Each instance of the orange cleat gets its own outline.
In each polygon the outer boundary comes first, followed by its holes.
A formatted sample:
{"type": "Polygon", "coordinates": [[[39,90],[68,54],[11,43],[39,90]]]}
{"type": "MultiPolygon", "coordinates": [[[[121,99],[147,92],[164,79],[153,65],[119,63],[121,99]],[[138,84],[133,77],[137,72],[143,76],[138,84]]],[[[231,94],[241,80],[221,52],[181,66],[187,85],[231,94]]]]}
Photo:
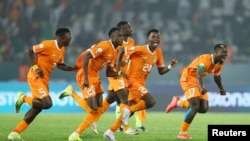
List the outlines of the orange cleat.
{"type": "Polygon", "coordinates": [[[168,113],[173,109],[177,107],[177,103],[180,98],[178,96],[174,96],[172,99],[171,103],[167,106],[165,111],[167,112],[165,113],[168,113]]]}
{"type": "Polygon", "coordinates": [[[179,133],[177,137],[179,139],[188,140],[193,139],[186,133],[179,133]]]}

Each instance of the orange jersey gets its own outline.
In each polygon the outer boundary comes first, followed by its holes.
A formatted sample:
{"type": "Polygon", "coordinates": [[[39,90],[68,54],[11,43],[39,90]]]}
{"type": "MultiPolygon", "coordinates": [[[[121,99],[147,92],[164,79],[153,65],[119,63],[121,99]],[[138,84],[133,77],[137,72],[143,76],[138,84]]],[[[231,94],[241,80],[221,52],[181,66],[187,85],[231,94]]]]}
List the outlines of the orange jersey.
{"type": "Polygon", "coordinates": [[[203,54],[194,59],[188,66],[183,69],[181,79],[180,77],[180,81],[194,81],[196,84],[196,77],[197,69],[199,65],[203,65],[205,68],[205,72],[203,73],[203,77],[204,77],[209,74],[213,74],[212,73],[216,76],[218,76],[220,73],[223,66],[222,64],[214,64],[213,55],[214,54],[203,54]]]}
{"type": "MultiPolygon", "coordinates": [[[[36,62],[36,63],[41,71],[43,71],[44,75],[44,77],[43,79],[47,82],[49,81],[50,77],[50,75],[56,65],[56,63],[64,63],[65,47],[59,48],[56,40],[46,40],[44,41],[43,41],[39,44],[33,46],[33,52],[37,55],[36,62]]],[[[38,76],[36,72],[35,72],[31,67],[27,76],[29,78],[35,78],[38,76]]]]}
{"type": "Polygon", "coordinates": [[[93,58],[89,60],[88,72],[89,76],[98,76],[100,71],[104,66],[109,65],[110,65],[112,60],[115,55],[115,49],[111,41],[109,40],[104,40],[106,41],[102,41],[97,44],[93,45],[92,47],[85,51],[81,53],[77,60],[76,65],[79,69],[83,71],[83,57],[86,52],[90,52],[93,57],[93,58]]]}
{"type": "Polygon", "coordinates": [[[127,54],[130,56],[130,61],[128,73],[130,80],[131,83],[136,82],[141,83],[139,84],[145,85],[146,81],[147,78],[153,66],[156,65],[159,67],[164,67],[165,65],[164,61],[163,56],[162,50],[160,48],[156,48],[154,52],[151,52],[147,44],[142,46],[134,46],[126,49],[127,54]]]}
{"type": "Polygon", "coordinates": [[[123,46],[134,46],[135,44],[135,42],[133,38],[130,37],[129,36],[127,41],[123,41],[123,46]]]}
{"type": "MultiPolygon", "coordinates": [[[[112,90],[116,92],[118,90],[126,88],[128,86],[128,82],[125,78],[121,77],[121,78],[108,77],[109,84],[108,89],[108,90],[112,90]]],[[[127,42],[123,41],[123,45],[120,46],[116,48],[116,51],[115,56],[112,61],[113,66],[115,67],[116,62],[118,53],[120,50],[121,49],[125,47],[129,47],[134,46],[135,43],[133,39],[132,38],[128,38],[127,42]]],[[[124,54],[122,60],[121,59],[122,63],[122,67],[121,65],[120,70],[126,73],[127,73],[127,68],[129,60],[129,56],[124,54]]],[[[115,71],[115,68],[114,69],[115,71]]]]}
{"type": "MultiPolygon", "coordinates": [[[[116,48],[116,52],[115,56],[116,55],[112,61],[112,65],[113,63],[114,65],[115,66],[117,58],[117,56],[120,50],[125,47],[131,47],[135,45],[135,41],[131,38],[129,37],[126,43],[125,41],[122,42],[124,43],[120,46],[116,48]]],[[[122,60],[122,65],[120,69],[122,71],[126,73],[128,68],[127,68],[129,61],[129,56],[126,54],[124,54],[122,59],[121,62],[122,60]]]]}
{"type": "MultiPolygon", "coordinates": [[[[123,56],[122,60],[124,63],[123,64],[125,65],[121,66],[120,70],[126,73],[127,73],[128,69],[129,69],[128,66],[130,59],[128,54],[126,52],[123,56]]],[[[129,48],[133,46],[135,46],[135,42],[132,38],[128,38],[127,42],[124,41],[122,46],[125,47],[129,48]]]]}

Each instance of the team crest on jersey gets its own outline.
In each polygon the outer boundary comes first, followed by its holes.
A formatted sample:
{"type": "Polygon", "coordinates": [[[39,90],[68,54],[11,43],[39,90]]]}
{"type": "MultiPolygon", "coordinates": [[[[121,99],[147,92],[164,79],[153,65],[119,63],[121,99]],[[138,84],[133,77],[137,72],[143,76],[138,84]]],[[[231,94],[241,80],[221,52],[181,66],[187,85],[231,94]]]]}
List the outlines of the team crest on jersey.
{"type": "Polygon", "coordinates": [[[43,48],[44,47],[43,44],[39,44],[39,48],[43,48]]]}
{"type": "Polygon", "coordinates": [[[155,63],[157,59],[155,55],[154,58],[153,62],[155,63]]]}
{"type": "Polygon", "coordinates": [[[130,47],[129,50],[135,50],[135,47],[130,47]]]}
{"type": "Polygon", "coordinates": [[[102,53],[103,51],[103,49],[102,48],[98,48],[96,52],[98,53],[102,53]]]}

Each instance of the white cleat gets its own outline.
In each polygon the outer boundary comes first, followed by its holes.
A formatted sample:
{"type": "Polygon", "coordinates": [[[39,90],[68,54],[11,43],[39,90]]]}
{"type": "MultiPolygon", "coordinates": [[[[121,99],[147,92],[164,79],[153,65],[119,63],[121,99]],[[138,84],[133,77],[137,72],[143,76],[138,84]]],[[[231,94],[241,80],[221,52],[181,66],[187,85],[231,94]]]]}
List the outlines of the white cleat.
{"type": "Polygon", "coordinates": [[[123,132],[125,133],[123,134],[130,135],[135,135],[139,134],[139,132],[135,130],[131,129],[133,128],[129,128],[123,132]]]}
{"type": "Polygon", "coordinates": [[[91,126],[92,131],[94,134],[98,134],[99,133],[97,129],[97,122],[93,122],[91,126]]]}
{"type": "Polygon", "coordinates": [[[103,136],[104,138],[109,140],[110,141],[115,141],[115,137],[113,132],[109,129],[108,130],[104,132],[103,136]]]}

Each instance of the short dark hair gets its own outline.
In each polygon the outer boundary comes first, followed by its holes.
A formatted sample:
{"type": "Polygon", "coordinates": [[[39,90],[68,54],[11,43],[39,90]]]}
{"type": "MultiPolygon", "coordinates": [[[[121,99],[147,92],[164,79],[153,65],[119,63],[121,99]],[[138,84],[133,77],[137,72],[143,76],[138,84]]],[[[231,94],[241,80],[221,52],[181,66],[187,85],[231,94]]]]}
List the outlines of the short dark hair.
{"type": "Polygon", "coordinates": [[[125,25],[130,24],[126,21],[120,21],[117,25],[118,28],[120,28],[125,25]]]}
{"type": "Polygon", "coordinates": [[[224,44],[217,44],[216,46],[215,44],[214,51],[220,48],[226,48],[228,47],[224,44]]]}
{"type": "Polygon", "coordinates": [[[159,30],[155,29],[150,29],[147,33],[147,37],[149,37],[149,35],[153,32],[160,33],[159,30]]]}
{"type": "Polygon", "coordinates": [[[112,33],[119,30],[117,27],[112,27],[109,31],[108,33],[109,37],[110,37],[112,33]]]}
{"type": "Polygon", "coordinates": [[[69,33],[71,31],[67,28],[58,28],[55,33],[55,35],[59,37],[66,33],[69,33]]]}

